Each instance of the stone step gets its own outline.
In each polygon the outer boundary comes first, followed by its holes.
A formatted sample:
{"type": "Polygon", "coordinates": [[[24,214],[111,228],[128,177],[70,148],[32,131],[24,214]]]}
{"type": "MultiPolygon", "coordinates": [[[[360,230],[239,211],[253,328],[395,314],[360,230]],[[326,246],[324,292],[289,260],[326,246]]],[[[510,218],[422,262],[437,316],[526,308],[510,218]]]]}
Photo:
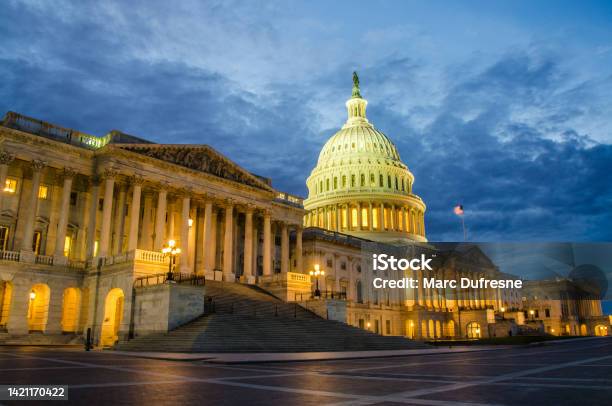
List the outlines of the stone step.
{"type": "Polygon", "coordinates": [[[214,303],[215,312],[201,317],[168,333],[150,335],[136,338],[116,346],[118,350],[135,351],[193,352],[288,352],[382,350],[420,348],[428,348],[428,345],[394,336],[383,336],[342,323],[323,319],[308,310],[293,303],[286,303],[258,287],[234,283],[207,281],[207,297],[211,297],[214,303]]]}

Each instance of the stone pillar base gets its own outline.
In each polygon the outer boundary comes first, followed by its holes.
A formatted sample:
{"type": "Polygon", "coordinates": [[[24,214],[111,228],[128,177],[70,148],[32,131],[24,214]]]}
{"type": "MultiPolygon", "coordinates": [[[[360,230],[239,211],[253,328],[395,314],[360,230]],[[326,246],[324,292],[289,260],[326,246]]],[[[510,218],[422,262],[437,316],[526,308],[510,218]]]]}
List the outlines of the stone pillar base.
{"type": "Polygon", "coordinates": [[[64,266],[68,264],[68,259],[66,256],[60,255],[62,256],[54,255],[53,260],[53,264],[56,265],[64,265],[64,266]]]}
{"type": "Polygon", "coordinates": [[[223,276],[223,280],[227,282],[235,282],[236,277],[234,273],[224,273],[223,276]]]}
{"type": "Polygon", "coordinates": [[[240,282],[243,283],[250,284],[254,284],[256,283],[256,279],[255,276],[248,275],[242,275],[240,278],[240,282]]]}
{"type": "Polygon", "coordinates": [[[32,263],[36,262],[35,261],[36,256],[34,252],[30,250],[21,250],[20,253],[20,262],[32,263]]]}

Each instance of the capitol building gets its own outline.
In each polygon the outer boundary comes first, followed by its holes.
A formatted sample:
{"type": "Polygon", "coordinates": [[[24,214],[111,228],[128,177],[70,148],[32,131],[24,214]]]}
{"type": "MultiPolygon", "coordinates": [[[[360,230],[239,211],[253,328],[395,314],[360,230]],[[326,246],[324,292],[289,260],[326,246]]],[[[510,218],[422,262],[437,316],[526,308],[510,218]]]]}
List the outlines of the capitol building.
{"type": "Polygon", "coordinates": [[[610,319],[602,315],[599,298],[574,288],[569,281],[533,283],[526,289],[375,289],[371,282],[377,277],[518,279],[502,272],[476,245],[435,244],[426,239],[426,203],[414,192],[415,177],[389,137],[375,127],[366,117],[367,102],[361,95],[359,79],[354,73],[352,93],[346,104],[349,119],[321,148],[317,164],[306,181],[309,196],[304,199],[276,189],[271,179],[249,172],[209,145],[159,144],[116,130],[99,137],[9,111],[0,122],[0,257],[0,343],[53,343],[82,342],[88,335],[97,347],[137,343],[147,350],[146,337],[167,337],[187,324],[202,339],[216,322],[224,335],[241,325],[251,344],[261,338],[258,350],[281,350],[261,329],[283,320],[284,335],[299,343],[289,321],[314,318],[332,329],[341,322],[348,337],[367,332],[366,337],[393,336],[401,340],[470,339],[538,332],[556,335],[610,335],[610,319]],[[405,257],[434,256],[434,270],[384,272],[372,270],[371,254],[383,252],[405,257]],[[542,290],[570,292],[561,300],[529,300],[542,290]],[[254,320],[265,326],[246,330],[254,320]]]}

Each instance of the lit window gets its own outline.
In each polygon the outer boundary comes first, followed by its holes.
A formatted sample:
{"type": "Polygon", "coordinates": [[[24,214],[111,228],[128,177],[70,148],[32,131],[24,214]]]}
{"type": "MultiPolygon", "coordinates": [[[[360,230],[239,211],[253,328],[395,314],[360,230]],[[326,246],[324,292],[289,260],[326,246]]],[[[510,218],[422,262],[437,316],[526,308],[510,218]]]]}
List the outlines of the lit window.
{"type": "Polygon", "coordinates": [[[379,227],[378,222],[379,217],[379,213],[378,208],[373,208],[372,211],[372,226],[374,229],[378,229],[379,227]]]}
{"type": "Polygon", "coordinates": [[[368,227],[368,209],[366,208],[362,208],[362,227],[368,227]]]}
{"type": "Polygon", "coordinates": [[[352,208],[351,211],[351,227],[357,227],[358,225],[358,213],[357,208],[352,208]]]}
{"type": "Polygon", "coordinates": [[[7,249],[9,234],[9,229],[8,227],[0,226],[0,248],[1,250],[5,250],[7,249]]]}
{"type": "Polygon", "coordinates": [[[41,236],[41,232],[39,231],[35,231],[33,235],[32,247],[32,251],[37,255],[41,254],[40,253],[41,236]]]}
{"type": "Polygon", "coordinates": [[[17,189],[17,179],[7,178],[5,184],[4,192],[11,193],[15,193],[17,189]]]}
{"type": "Polygon", "coordinates": [[[97,239],[94,243],[94,250],[93,255],[95,258],[98,254],[99,246],[99,242],[97,239]]]}
{"type": "Polygon", "coordinates": [[[42,185],[39,186],[38,194],[38,198],[41,199],[47,199],[48,197],[48,186],[42,185]]]}
{"type": "Polygon", "coordinates": [[[65,239],[64,248],[63,252],[64,256],[69,257],[71,246],[72,241],[72,237],[70,236],[66,236],[65,239]]]}

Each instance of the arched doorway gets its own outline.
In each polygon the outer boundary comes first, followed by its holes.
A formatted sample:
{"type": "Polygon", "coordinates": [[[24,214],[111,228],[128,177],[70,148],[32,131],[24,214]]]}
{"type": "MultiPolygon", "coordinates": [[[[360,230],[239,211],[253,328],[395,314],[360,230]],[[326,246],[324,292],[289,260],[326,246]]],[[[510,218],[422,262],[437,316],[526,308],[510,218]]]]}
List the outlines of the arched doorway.
{"type": "Polygon", "coordinates": [[[73,333],[77,331],[80,309],[80,293],[79,289],[72,287],[64,290],[63,299],[61,327],[62,325],[62,332],[69,332],[73,333]]]}
{"type": "Polygon", "coordinates": [[[452,338],[453,337],[455,336],[455,324],[453,320],[450,320],[447,324],[447,335],[452,338]]]}
{"type": "Polygon", "coordinates": [[[595,336],[607,336],[608,334],[608,327],[604,325],[597,325],[594,330],[595,332],[595,336]]]}
{"type": "Polygon", "coordinates": [[[441,324],[439,320],[436,320],[436,338],[441,338],[442,336],[441,324]]]}
{"type": "Polygon", "coordinates": [[[429,320],[428,331],[428,338],[435,338],[436,334],[435,333],[435,329],[434,322],[433,320],[429,320]]]}
{"type": "Polygon", "coordinates": [[[406,336],[411,339],[414,339],[415,337],[415,326],[414,321],[410,320],[406,320],[406,336]]]}
{"type": "Polygon", "coordinates": [[[11,282],[5,281],[0,281],[0,329],[5,329],[8,322],[12,296],[12,286],[11,282]]]}
{"type": "Polygon", "coordinates": [[[113,346],[118,340],[118,334],[122,319],[124,299],[124,294],[122,290],[118,288],[113,288],[107,295],[105,302],[105,309],[101,335],[101,342],[102,346],[113,346]]]}
{"type": "Polygon", "coordinates": [[[426,320],[422,320],[421,325],[421,338],[423,339],[427,338],[428,335],[427,322],[426,320]]]}
{"type": "Polygon", "coordinates": [[[44,332],[46,327],[48,316],[50,293],[50,289],[48,285],[44,284],[35,284],[31,289],[29,293],[28,320],[28,328],[30,332],[44,332]]]}
{"type": "Polygon", "coordinates": [[[586,324],[581,324],[580,327],[580,335],[582,336],[586,336],[587,334],[587,328],[586,324]]]}
{"type": "Polygon", "coordinates": [[[468,322],[466,329],[467,333],[467,337],[471,339],[477,339],[481,338],[481,330],[480,325],[476,322],[470,322],[469,324],[468,322]]]}

